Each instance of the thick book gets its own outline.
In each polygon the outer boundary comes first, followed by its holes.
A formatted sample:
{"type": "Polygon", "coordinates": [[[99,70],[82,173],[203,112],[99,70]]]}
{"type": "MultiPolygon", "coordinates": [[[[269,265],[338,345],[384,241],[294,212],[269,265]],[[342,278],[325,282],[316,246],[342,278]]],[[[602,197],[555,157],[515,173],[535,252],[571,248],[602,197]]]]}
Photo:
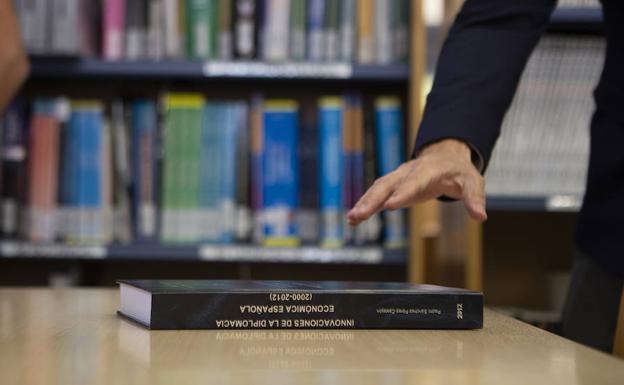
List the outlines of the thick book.
{"type": "Polygon", "coordinates": [[[401,283],[282,281],[189,280],[124,280],[120,283],[120,305],[119,314],[151,329],[478,329],[483,327],[483,293],[460,289],[429,285],[416,285],[401,283]]]}

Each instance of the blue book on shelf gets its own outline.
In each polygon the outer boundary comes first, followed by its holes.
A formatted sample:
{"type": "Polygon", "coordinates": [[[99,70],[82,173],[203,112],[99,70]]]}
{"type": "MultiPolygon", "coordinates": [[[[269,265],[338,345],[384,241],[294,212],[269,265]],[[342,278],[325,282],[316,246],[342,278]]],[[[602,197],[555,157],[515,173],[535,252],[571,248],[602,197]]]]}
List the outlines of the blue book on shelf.
{"type": "Polygon", "coordinates": [[[262,210],[261,217],[263,232],[263,245],[270,246],[293,247],[300,243],[296,226],[295,215],[298,205],[298,174],[297,147],[298,125],[298,106],[296,102],[291,100],[267,100],[264,104],[262,146],[262,210]]]}
{"type": "Polygon", "coordinates": [[[102,210],[103,202],[103,179],[104,165],[102,161],[103,157],[103,108],[99,102],[91,101],[74,101],[72,105],[72,110],[69,123],[69,134],[73,136],[71,143],[74,152],[73,157],[74,162],[70,167],[75,168],[70,172],[70,176],[73,180],[69,206],[73,209],[69,218],[71,222],[68,237],[72,240],[91,242],[101,239],[105,230],[102,210]]]}
{"type": "Polygon", "coordinates": [[[225,113],[225,104],[216,102],[208,102],[204,109],[199,174],[200,172],[199,189],[199,194],[201,238],[202,242],[216,242],[220,240],[221,236],[223,219],[220,207],[222,196],[224,153],[224,130],[223,126],[225,113]]]}
{"type": "Polygon", "coordinates": [[[139,241],[151,241],[157,238],[158,221],[157,204],[158,177],[157,166],[158,156],[156,143],[158,132],[157,112],[156,103],[151,100],[136,100],[131,103],[132,171],[134,181],[133,208],[133,220],[135,239],[139,241]]]}
{"type": "Polygon", "coordinates": [[[318,61],[322,60],[324,47],[323,46],[325,4],[326,0],[308,0],[308,14],[307,27],[308,39],[307,43],[308,51],[308,59],[311,61],[318,61]]]}
{"type": "MultiPolygon", "coordinates": [[[[378,97],[375,101],[375,127],[377,151],[377,164],[379,174],[383,176],[395,170],[404,161],[404,141],[402,125],[402,116],[400,99],[397,97],[388,96],[386,97],[378,97]]],[[[407,244],[407,239],[405,215],[405,210],[396,210],[384,212],[384,246],[391,248],[405,247],[407,244]]]]}
{"type": "Polygon", "coordinates": [[[236,191],[237,153],[238,139],[241,115],[241,105],[236,103],[229,102],[224,104],[222,123],[220,126],[222,131],[222,149],[223,153],[222,160],[221,199],[220,205],[221,205],[222,226],[220,238],[221,242],[226,243],[231,243],[235,240],[236,198],[236,191]]]}
{"type": "Polygon", "coordinates": [[[344,106],[343,99],[339,97],[325,97],[320,99],[318,117],[320,168],[319,182],[320,192],[321,230],[321,247],[340,247],[343,242],[343,179],[344,171],[343,166],[344,162],[343,139],[343,120],[344,106]]]}

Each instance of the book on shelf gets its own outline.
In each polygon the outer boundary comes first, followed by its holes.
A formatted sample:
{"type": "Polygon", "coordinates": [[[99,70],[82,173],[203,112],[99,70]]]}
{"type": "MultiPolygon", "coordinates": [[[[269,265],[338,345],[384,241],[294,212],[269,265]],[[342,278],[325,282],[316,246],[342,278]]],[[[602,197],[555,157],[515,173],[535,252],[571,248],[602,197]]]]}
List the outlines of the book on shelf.
{"type": "Polygon", "coordinates": [[[268,99],[264,101],[261,133],[262,195],[260,220],[262,224],[262,241],[265,246],[280,246],[293,247],[298,246],[300,241],[296,226],[295,213],[298,207],[298,180],[299,176],[297,160],[297,152],[299,124],[298,119],[298,105],[296,101],[288,99],[268,99]]]}
{"type": "MultiPolygon", "coordinates": [[[[380,175],[385,175],[395,170],[404,160],[404,138],[402,124],[401,102],[399,98],[391,96],[378,97],[375,101],[375,124],[378,168],[380,175]]],[[[406,213],[404,209],[384,212],[384,242],[387,247],[405,247],[407,244],[407,235],[405,229],[406,213]]]]}
{"type": "Polygon", "coordinates": [[[325,97],[319,100],[319,116],[318,121],[319,149],[320,191],[319,202],[321,214],[321,244],[325,247],[341,247],[343,240],[343,210],[344,206],[343,187],[345,183],[344,174],[344,155],[343,138],[344,130],[343,123],[344,105],[342,97],[325,97]]]}
{"type": "Polygon", "coordinates": [[[402,159],[403,132],[400,102],[391,97],[365,101],[358,93],[322,96],[317,99],[274,99],[255,94],[249,101],[241,99],[210,99],[199,93],[166,92],[159,97],[103,100],[36,97],[30,102],[23,98],[15,100],[2,118],[2,237],[46,244],[56,242],[83,245],[147,243],[181,245],[252,243],[270,247],[320,246],[330,248],[357,245],[377,245],[382,237],[388,247],[398,246],[405,235],[405,222],[398,213],[378,215],[354,229],[347,225],[344,214],[362,195],[367,185],[402,159]],[[381,222],[386,226],[385,236],[380,235],[381,222]],[[376,120],[366,115],[378,115],[376,120]]]}
{"type": "MultiPolygon", "coordinates": [[[[146,99],[139,99],[132,102],[130,106],[131,120],[131,145],[133,190],[133,214],[134,233],[137,240],[146,241],[154,241],[158,235],[158,198],[157,194],[159,182],[158,175],[158,122],[157,107],[155,101],[146,99]]],[[[128,142],[122,137],[129,134],[124,131],[115,131],[117,141],[128,142]]],[[[125,143],[119,143],[118,148],[121,153],[127,151],[125,143]]],[[[125,163],[128,161],[124,160],[119,162],[125,163]]]]}
{"type": "Polygon", "coordinates": [[[1,213],[0,232],[3,238],[12,238],[17,237],[22,219],[20,215],[20,208],[25,200],[25,195],[27,171],[28,133],[28,124],[26,111],[27,107],[25,99],[17,98],[11,102],[0,121],[1,133],[1,176],[2,180],[0,196],[1,201],[0,206],[1,213]]]}
{"type": "Polygon", "coordinates": [[[286,281],[180,280],[124,280],[119,282],[120,304],[118,314],[150,329],[421,329],[479,329],[483,327],[483,294],[469,290],[429,285],[417,285],[401,283],[286,281]]]}
{"type": "Polygon", "coordinates": [[[310,61],[315,62],[353,62],[363,64],[381,64],[402,63],[407,61],[407,35],[409,1],[403,0],[131,0],[104,0],[100,1],[80,0],[15,0],[25,45],[31,53],[45,55],[99,56],[106,60],[160,60],[164,59],[217,60],[228,61],[232,59],[259,60],[270,62],[310,61]]]}

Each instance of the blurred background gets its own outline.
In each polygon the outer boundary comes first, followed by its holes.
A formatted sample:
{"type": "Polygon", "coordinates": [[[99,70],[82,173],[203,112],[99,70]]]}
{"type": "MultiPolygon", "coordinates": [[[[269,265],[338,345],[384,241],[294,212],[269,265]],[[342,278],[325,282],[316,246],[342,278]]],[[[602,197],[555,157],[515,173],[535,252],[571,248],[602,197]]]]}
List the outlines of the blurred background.
{"type": "Polygon", "coordinates": [[[602,64],[602,13],[592,0],[561,0],[525,71],[486,176],[489,220],[482,225],[469,221],[460,204],[427,203],[407,210],[381,213],[355,229],[345,223],[344,215],[374,180],[395,168],[409,156],[441,46],[461,0],[13,0],[31,63],[30,78],[0,120],[2,130],[0,276],[1,286],[113,286],[116,280],[126,278],[220,278],[352,280],[425,282],[483,290],[487,304],[539,325],[555,325],[569,279],[575,219],[583,193],[588,147],[588,127],[593,105],[591,94],[602,64]]]}

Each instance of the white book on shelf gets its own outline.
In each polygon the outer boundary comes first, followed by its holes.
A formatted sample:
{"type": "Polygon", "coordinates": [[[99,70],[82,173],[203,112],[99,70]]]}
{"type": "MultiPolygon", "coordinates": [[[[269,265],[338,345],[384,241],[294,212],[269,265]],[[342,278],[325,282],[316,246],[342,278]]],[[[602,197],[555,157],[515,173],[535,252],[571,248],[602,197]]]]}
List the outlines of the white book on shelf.
{"type": "Polygon", "coordinates": [[[289,44],[288,40],[289,34],[289,26],[290,4],[288,0],[267,0],[266,11],[265,31],[263,36],[264,40],[263,45],[263,59],[270,62],[285,61],[289,58],[289,44]]]}

